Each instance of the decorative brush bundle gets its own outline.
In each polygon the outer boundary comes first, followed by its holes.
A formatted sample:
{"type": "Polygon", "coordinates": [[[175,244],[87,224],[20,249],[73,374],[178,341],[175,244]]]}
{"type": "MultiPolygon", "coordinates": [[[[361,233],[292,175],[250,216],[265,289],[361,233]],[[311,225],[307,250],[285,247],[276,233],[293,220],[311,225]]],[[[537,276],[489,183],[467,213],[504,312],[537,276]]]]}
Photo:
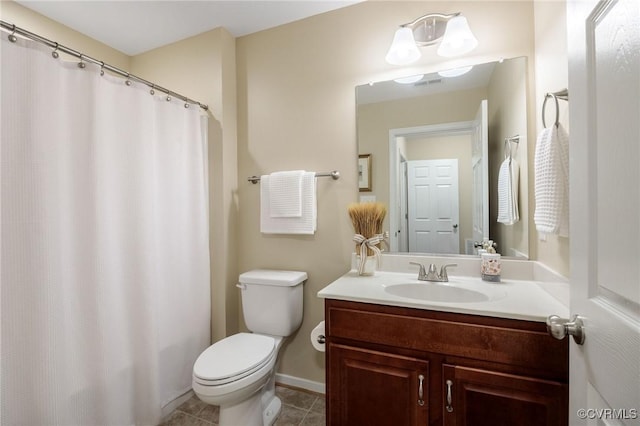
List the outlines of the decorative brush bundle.
{"type": "Polygon", "coordinates": [[[348,212],[352,222],[355,232],[353,240],[356,242],[356,252],[358,255],[358,271],[359,275],[372,275],[375,271],[376,266],[379,265],[381,251],[380,246],[383,240],[382,229],[382,225],[387,212],[387,208],[384,204],[377,202],[366,202],[364,203],[354,203],[348,206],[348,212]]]}

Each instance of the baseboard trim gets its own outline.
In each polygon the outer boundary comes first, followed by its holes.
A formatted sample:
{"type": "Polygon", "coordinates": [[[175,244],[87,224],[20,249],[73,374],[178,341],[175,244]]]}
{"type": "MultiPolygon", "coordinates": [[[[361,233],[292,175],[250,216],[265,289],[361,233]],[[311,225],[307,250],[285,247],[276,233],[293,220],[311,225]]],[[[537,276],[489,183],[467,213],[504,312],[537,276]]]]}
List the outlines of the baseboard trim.
{"type": "Polygon", "coordinates": [[[162,408],[161,415],[163,419],[163,422],[167,420],[174,410],[195,395],[193,391],[190,388],[188,391],[168,403],[162,408]]]}
{"type": "Polygon", "coordinates": [[[276,373],[276,382],[285,385],[298,388],[317,393],[324,394],[326,393],[326,388],[325,383],[317,382],[288,375],[284,374],[276,373]]]}

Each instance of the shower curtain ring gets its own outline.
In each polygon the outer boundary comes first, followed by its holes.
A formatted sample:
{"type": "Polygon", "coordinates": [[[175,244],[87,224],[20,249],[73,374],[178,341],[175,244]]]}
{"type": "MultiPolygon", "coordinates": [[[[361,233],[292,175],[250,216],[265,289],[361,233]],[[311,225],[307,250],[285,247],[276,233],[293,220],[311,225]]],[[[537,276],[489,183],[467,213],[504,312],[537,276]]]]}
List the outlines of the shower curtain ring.
{"type": "Polygon", "coordinates": [[[12,24],[12,33],[8,35],[8,40],[13,43],[17,42],[17,38],[15,35],[16,28],[15,24],[12,24]]]}
{"type": "Polygon", "coordinates": [[[153,84],[151,85],[150,94],[153,95],[155,94],[155,84],[153,84]]]}
{"type": "Polygon", "coordinates": [[[104,76],[105,72],[104,71],[104,66],[105,64],[102,60],[101,62],[100,75],[103,76],[104,76]]]}
{"type": "Polygon", "coordinates": [[[125,83],[127,86],[131,86],[132,83],[130,79],[128,78],[130,78],[130,74],[128,72],[126,76],[127,80],[126,79],[125,83]]]}
{"type": "Polygon", "coordinates": [[[80,62],[78,63],[78,67],[82,69],[83,69],[87,66],[86,65],[83,61],[83,56],[85,55],[81,54],[80,55],[80,62]]]}
{"type": "Polygon", "coordinates": [[[58,59],[59,57],[58,49],[59,45],[56,41],[54,51],[51,52],[52,56],[54,59],[58,59]]]}
{"type": "Polygon", "coordinates": [[[169,94],[167,94],[166,99],[167,102],[170,102],[172,98],[171,97],[169,94]]]}

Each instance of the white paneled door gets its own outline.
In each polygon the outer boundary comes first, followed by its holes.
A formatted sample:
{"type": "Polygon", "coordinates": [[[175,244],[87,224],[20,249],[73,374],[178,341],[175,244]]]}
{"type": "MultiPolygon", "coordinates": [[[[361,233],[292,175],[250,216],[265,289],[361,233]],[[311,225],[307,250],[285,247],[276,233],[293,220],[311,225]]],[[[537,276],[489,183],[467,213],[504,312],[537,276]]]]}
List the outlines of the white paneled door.
{"type": "Polygon", "coordinates": [[[409,251],[425,253],[459,253],[459,211],[458,188],[458,159],[443,159],[441,160],[423,160],[407,162],[407,192],[409,240],[409,251]]]}
{"type": "Polygon", "coordinates": [[[640,425],[640,88],[640,0],[601,1],[585,0],[569,0],[567,12],[568,21],[571,187],[571,314],[583,316],[585,339],[583,346],[571,341],[570,360],[570,403],[569,424],[640,425]]]}

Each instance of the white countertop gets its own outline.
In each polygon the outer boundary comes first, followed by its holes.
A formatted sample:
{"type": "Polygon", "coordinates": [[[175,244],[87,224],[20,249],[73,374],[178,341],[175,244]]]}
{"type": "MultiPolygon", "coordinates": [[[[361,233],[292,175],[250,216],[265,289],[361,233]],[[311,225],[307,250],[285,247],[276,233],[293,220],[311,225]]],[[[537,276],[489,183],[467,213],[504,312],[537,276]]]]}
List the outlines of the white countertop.
{"type": "Polygon", "coordinates": [[[417,273],[382,271],[378,271],[372,276],[358,276],[357,271],[351,270],[319,292],[318,297],[326,299],[333,299],[439,311],[545,322],[548,316],[557,315],[563,318],[569,318],[568,282],[564,281],[552,282],[512,279],[503,279],[499,284],[482,281],[480,277],[466,276],[459,276],[449,273],[449,283],[433,283],[439,285],[451,285],[488,294],[491,300],[479,302],[458,303],[440,302],[397,296],[384,291],[389,286],[405,283],[426,283],[417,279],[417,273]]]}

